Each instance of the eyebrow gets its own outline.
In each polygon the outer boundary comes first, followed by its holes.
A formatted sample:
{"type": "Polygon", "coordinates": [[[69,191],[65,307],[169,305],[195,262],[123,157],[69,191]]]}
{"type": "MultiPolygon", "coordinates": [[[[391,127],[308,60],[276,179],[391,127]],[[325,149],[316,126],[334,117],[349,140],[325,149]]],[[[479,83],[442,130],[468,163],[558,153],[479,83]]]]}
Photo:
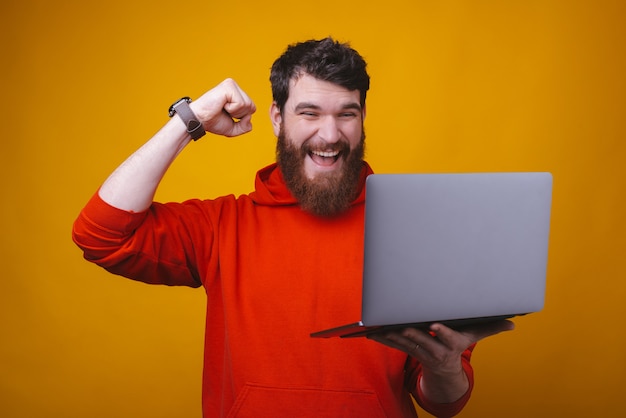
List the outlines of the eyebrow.
{"type": "MultiPolygon", "coordinates": [[[[294,110],[297,112],[306,109],[310,109],[321,110],[321,106],[318,105],[313,103],[307,102],[302,102],[297,105],[296,106],[294,110]]],[[[351,109],[354,110],[361,111],[362,109],[359,103],[355,102],[345,103],[341,108],[343,110],[351,109]]]]}

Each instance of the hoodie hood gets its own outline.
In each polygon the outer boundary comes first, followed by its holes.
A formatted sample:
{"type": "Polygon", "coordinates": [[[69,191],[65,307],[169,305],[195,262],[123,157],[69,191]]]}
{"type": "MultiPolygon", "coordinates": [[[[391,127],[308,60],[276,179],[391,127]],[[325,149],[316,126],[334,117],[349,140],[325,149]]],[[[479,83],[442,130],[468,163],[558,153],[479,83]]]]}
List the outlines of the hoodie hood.
{"type": "MultiPolygon", "coordinates": [[[[270,206],[278,206],[297,205],[298,202],[288,189],[284,180],[282,172],[276,163],[274,163],[256,172],[255,189],[249,196],[256,204],[270,206]]],[[[351,204],[353,205],[362,203],[365,199],[365,180],[367,176],[373,173],[373,171],[367,162],[364,162],[360,175],[358,187],[358,194],[355,200],[351,204]]]]}

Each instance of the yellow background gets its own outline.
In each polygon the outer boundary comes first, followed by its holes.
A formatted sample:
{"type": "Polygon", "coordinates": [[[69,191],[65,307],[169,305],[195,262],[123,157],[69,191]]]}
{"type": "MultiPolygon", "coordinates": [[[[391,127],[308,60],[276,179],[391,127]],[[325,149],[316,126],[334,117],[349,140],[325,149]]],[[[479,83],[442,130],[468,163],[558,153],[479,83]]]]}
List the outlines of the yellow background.
{"type": "Polygon", "coordinates": [[[168,104],[184,95],[196,97],[226,77],[234,77],[249,93],[259,108],[253,133],[233,140],[208,136],[186,149],[170,170],[157,196],[161,201],[249,192],[256,169],[274,160],[274,141],[266,112],[270,105],[269,66],[290,42],[329,35],[350,43],[368,59],[372,83],[366,122],[369,160],[378,172],[551,171],[555,179],[546,307],[542,312],[516,320],[518,330],[484,342],[475,350],[476,390],[462,417],[622,417],[625,386],[625,185],[626,10],[624,1],[561,0],[487,1],[388,0],[383,2],[208,1],[164,1],[4,0],[0,6],[2,100],[0,104],[3,131],[0,158],[1,223],[0,336],[0,416],[13,417],[199,417],[204,304],[203,290],[152,287],[115,277],[86,262],[70,239],[71,225],[78,211],[109,173],[166,121],[168,104]]]}

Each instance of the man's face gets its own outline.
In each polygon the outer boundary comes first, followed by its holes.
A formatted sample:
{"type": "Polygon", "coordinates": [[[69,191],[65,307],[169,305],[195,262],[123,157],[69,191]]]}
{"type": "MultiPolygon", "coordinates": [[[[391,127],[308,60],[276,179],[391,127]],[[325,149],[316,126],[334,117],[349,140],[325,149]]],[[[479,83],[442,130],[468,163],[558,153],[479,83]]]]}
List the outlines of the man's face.
{"type": "Polygon", "coordinates": [[[288,186],[305,210],[324,216],[330,216],[341,212],[348,208],[355,195],[362,163],[364,142],[363,124],[364,110],[360,105],[360,95],[358,91],[350,91],[338,85],[317,79],[307,74],[303,74],[297,79],[291,81],[289,98],[284,106],[282,115],[274,103],[270,111],[275,133],[278,138],[277,158],[288,186]]]}

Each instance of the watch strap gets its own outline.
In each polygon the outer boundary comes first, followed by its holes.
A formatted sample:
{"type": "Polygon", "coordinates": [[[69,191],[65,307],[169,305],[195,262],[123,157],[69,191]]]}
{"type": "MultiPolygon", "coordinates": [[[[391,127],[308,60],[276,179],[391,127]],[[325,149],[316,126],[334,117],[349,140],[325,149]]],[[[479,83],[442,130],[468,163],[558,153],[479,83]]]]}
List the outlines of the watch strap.
{"type": "Polygon", "coordinates": [[[177,101],[170,107],[169,112],[170,117],[174,117],[174,114],[178,114],[181,119],[186,126],[186,130],[194,141],[197,140],[206,134],[206,133],[202,124],[198,119],[189,106],[191,99],[188,97],[184,97],[177,101]]]}

